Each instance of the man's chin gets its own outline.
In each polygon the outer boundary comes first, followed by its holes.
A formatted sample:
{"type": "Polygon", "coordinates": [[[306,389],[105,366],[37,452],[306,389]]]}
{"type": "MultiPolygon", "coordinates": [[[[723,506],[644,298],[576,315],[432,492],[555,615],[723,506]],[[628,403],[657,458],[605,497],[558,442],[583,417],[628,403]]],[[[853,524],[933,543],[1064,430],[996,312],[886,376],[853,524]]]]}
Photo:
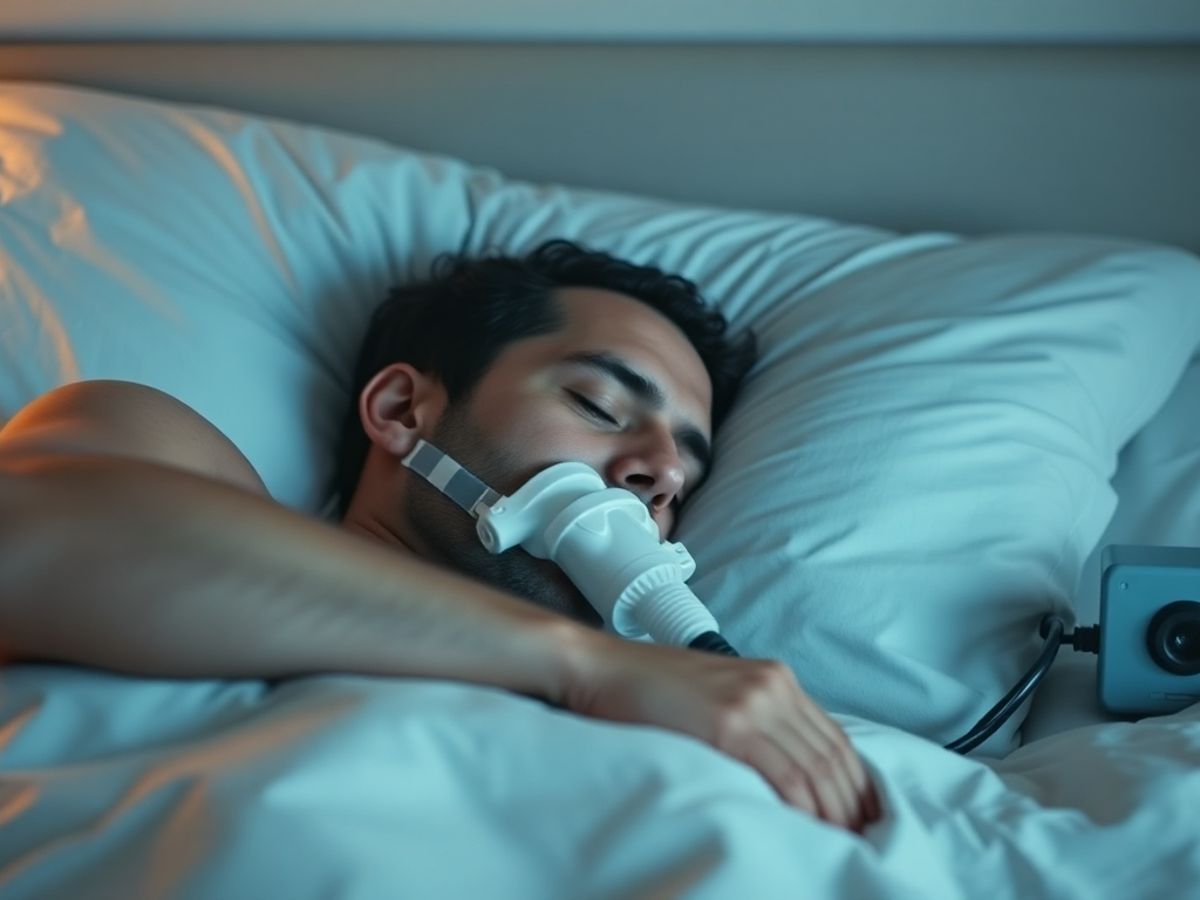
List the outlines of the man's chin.
{"type": "Polygon", "coordinates": [[[498,566],[487,564],[494,556],[480,561],[476,574],[486,581],[537,606],[556,612],[582,624],[597,628],[603,627],[603,619],[561,569],[551,561],[534,558],[522,550],[513,550],[517,557],[508,559],[508,565],[498,566]]]}
{"type": "Polygon", "coordinates": [[[551,587],[550,591],[556,601],[551,607],[579,622],[598,628],[603,626],[603,619],[590,603],[559,567],[548,561],[538,561],[544,564],[544,574],[551,587]]]}

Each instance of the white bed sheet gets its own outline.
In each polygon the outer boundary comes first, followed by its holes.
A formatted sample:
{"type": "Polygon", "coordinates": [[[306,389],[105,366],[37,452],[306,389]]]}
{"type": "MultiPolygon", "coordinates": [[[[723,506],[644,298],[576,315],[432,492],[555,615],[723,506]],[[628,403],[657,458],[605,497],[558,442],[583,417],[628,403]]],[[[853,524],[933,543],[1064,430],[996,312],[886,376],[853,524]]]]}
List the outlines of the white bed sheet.
{"type": "Polygon", "coordinates": [[[1200,708],[1137,725],[1107,724],[1052,737],[993,762],[965,759],[903,732],[858,721],[844,721],[880,785],[887,817],[861,837],[823,824],[782,804],[756,773],[696,741],[661,730],[589,721],[502,691],[449,683],[327,676],[280,683],[141,680],[65,667],[19,666],[3,670],[0,709],[0,895],[9,898],[356,898],[413,897],[564,898],[612,897],[1097,898],[1179,897],[1200,879],[1195,813],[1200,801],[1200,708]]]}

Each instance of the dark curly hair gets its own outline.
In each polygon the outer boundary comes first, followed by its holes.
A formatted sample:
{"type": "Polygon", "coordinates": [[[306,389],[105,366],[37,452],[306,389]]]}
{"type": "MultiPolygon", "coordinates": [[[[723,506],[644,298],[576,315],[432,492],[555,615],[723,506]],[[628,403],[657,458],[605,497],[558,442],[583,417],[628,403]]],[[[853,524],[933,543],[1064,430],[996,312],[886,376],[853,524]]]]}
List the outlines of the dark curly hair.
{"type": "Polygon", "coordinates": [[[674,323],[688,337],[704,364],[712,383],[713,429],[717,428],[731,406],[743,378],[758,356],[755,335],[747,329],[735,341],[726,336],[727,320],[704,303],[694,282],[650,266],[639,266],[564,240],[551,240],[524,257],[496,256],[477,258],[444,254],[434,262],[431,280],[392,288],[372,317],[357,360],[350,406],[341,435],[334,480],[342,514],[348,507],[370,445],[359,419],[356,401],[369,380],[384,367],[401,360],[440,378],[451,404],[465,400],[501,351],[513,341],[557,331],[566,321],[552,294],[557,288],[590,287],[619,292],[647,304],[674,323]]]}

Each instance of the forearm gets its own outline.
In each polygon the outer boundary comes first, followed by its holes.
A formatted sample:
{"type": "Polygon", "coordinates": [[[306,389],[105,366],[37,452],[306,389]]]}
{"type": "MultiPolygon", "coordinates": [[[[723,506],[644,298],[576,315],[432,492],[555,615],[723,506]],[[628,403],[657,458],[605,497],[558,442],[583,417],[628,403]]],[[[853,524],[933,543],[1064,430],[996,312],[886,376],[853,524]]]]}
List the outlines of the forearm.
{"type": "Polygon", "coordinates": [[[154,465],[95,457],[46,460],[0,481],[0,645],[8,657],[51,659],[157,676],[273,677],[327,671],[448,678],[494,685],[558,701],[574,642],[593,640],[584,627],[511,596],[219,482],[154,465]]]}

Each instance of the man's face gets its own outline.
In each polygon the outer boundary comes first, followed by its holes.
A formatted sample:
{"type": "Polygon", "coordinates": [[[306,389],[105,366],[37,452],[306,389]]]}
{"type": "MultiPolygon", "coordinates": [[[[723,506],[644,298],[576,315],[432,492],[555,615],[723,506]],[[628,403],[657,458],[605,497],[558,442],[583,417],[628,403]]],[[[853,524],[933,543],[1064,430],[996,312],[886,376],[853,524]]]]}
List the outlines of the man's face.
{"type": "MultiPolygon", "coordinates": [[[[640,301],[604,289],[566,288],[555,293],[567,323],[560,331],[511,343],[488,370],[466,402],[446,408],[430,440],[501,493],[511,494],[537,472],[561,461],[581,461],[593,467],[611,485],[626,488],[645,501],[664,538],[671,533],[679,504],[706,474],[711,430],[711,384],[702,361],[684,334],[673,323],[640,301]]],[[[554,563],[533,558],[518,548],[493,556],[480,545],[471,519],[433,488],[413,478],[404,512],[432,554],[470,575],[581,620],[599,624],[598,616],[554,563]]]]}

